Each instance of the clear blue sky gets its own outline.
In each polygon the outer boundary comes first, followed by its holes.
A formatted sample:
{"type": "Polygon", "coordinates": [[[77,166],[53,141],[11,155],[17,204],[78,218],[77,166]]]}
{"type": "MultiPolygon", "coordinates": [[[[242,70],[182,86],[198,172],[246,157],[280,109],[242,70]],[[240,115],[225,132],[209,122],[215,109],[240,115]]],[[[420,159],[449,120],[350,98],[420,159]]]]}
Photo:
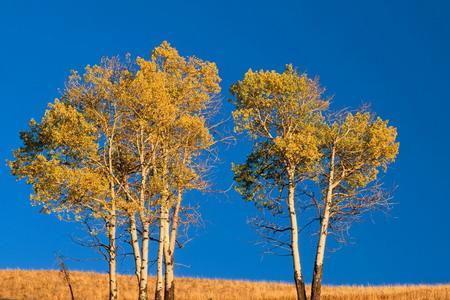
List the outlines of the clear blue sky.
{"type": "MultiPolygon", "coordinates": [[[[399,187],[395,194],[396,205],[389,217],[375,214],[372,221],[356,224],[351,231],[354,243],[326,256],[325,282],[336,284],[450,282],[450,197],[448,191],[450,184],[449,136],[450,36],[450,7],[448,1],[134,1],[38,1],[2,0],[0,5],[0,96],[2,107],[0,111],[0,161],[10,158],[11,149],[19,146],[18,132],[24,128],[31,117],[39,118],[49,102],[56,96],[70,70],[98,62],[101,56],[130,53],[146,57],[152,48],[167,39],[185,55],[194,55],[217,62],[223,82],[223,98],[227,100],[229,85],[241,77],[248,68],[281,70],[286,63],[291,63],[314,76],[319,76],[329,95],[334,95],[333,108],[356,107],[365,102],[371,102],[373,110],[399,128],[400,156],[384,180],[399,187]]],[[[227,198],[222,195],[189,196],[190,201],[201,201],[205,228],[196,230],[195,238],[187,248],[178,252],[177,261],[190,267],[177,267],[179,275],[276,280],[292,280],[289,258],[261,256],[261,249],[253,245],[257,235],[246,224],[246,218],[256,213],[252,205],[244,203],[234,191],[227,198]]],[[[77,225],[60,222],[53,216],[38,214],[38,208],[30,206],[28,199],[29,187],[10,176],[5,164],[0,163],[0,268],[54,268],[54,252],[77,258],[96,258],[95,254],[72,243],[69,236],[76,231],[77,225]]],[[[249,146],[245,142],[221,151],[222,161],[214,176],[218,188],[228,187],[233,180],[229,168],[232,161],[241,161],[249,146]]],[[[313,239],[302,236],[304,269],[308,282],[311,277],[313,239]]],[[[70,261],[71,269],[105,270],[105,265],[98,261],[70,261]]],[[[131,266],[124,263],[120,265],[123,272],[130,272],[131,266]]],[[[230,103],[224,103],[225,114],[231,110],[230,103]]]]}

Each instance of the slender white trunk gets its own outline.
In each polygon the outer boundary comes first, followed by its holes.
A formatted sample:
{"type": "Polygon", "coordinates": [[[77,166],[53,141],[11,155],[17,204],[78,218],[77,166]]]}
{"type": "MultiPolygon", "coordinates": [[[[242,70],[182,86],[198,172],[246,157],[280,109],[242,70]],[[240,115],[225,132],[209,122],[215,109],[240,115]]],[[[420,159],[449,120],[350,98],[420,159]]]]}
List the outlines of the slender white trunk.
{"type": "Polygon", "coordinates": [[[117,276],[116,265],[116,203],[116,194],[115,185],[113,177],[114,176],[113,159],[112,152],[113,154],[113,142],[114,134],[108,139],[108,155],[109,181],[110,194],[111,198],[110,200],[111,208],[109,219],[107,224],[108,230],[109,247],[108,251],[109,257],[109,300],[117,300],[118,298],[117,276]]]}
{"type": "Polygon", "coordinates": [[[288,192],[288,205],[289,215],[291,226],[291,243],[293,262],[294,276],[294,280],[296,288],[298,300],[307,300],[306,295],[305,286],[302,274],[301,267],[299,245],[299,235],[297,219],[296,211],[295,206],[295,168],[288,168],[289,183],[288,192]]]}
{"type": "Polygon", "coordinates": [[[162,201],[159,214],[159,238],[158,245],[157,266],[156,283],[155,296],[155,300],[162,300],[164,295],[164,283],[163,268],[164,254],[165,232],[166,231],[165,226],[167,217],[165,214],[165,210],[164,206],[166,205],[165,201],[162,201]]]}
{"type": "Polygon", "coordinates": [[[149,224],[145,217],[145,213],[144,216],[141,216],[142,228],[142,249],[141,264],[140,273],[139,296],[139,300],[147,300],[148,298],[147,292],[148,280],[148,267],[149,245],[149,224]]]}
{"type": "Polygon", "coordinates": [[[168,249],[164,251],[165,257],[165,300],[175,300],[175,293],[174,270],[174,257],[177,235],[178,226],[179,222],[179,214],[181,206],[182,196],[182,190],[179,190],[176,201],[173,211],[172,220],[172,225],[170,229],[170,236],[169,233],[169,219],[166,223],[167,225],[166,232],[167,239],[165,242],[165,248],[168,249]]]}
{"type": "MultiPolygon", "coordinates": [[[[139,300],[148,300],[148,268],[149,246],[150,233],[149,232],[150,221],[148,217],[148,213],[146,210],[146,198],[147,172],[148,170],[145,164],[145,148],[143,128],[141,126],[140,131],[140,146],[141,144],[140,152],[141,178],[139,200],[139,215],[142,226],[142,250],[140,254],[140,258],[135,256],[136,262],[136,272],[139,283],[139,300]],[[139,275],[137,274],[139,269],[139,275]]],[[[134,252],[139,254],[139,244],[137,243],[133,243],[133,249],[137,248],[134,252]]],[[[132,233],[132,239],[136,238],[137,241],[137,232],[132,233]]]]}
{"type": "Polygon", "coordinates": [[[165,268],[164,293],[164,300],[171,300],[169,293],[171,288],[171,284],[173,280],[172,275],[173,277],[173,266],[171,262],[170,248],[169,232],[170,234],[169,221],[169,215],[168,208],[164,208],[163,216],[161,221],[164,222],[163,229],[163,235],[164,233],[163,242],[164,264],[165,268]]]}
{"type": "Polygon", "coordinates": [[[170,237],[170,248],[169,248],[172,255],[172,257],[175,251],[177,233],[179,222],[179,215],[181,206],[182,196],[182,192],[183,191],[179,190],[173,213],[172,222],[171,232],[170,237]]]}
{"type": "Polygon", "coordinates": [[[133,213],[129,215],[130,226],[129,230],[130,228],[131,243],[133,251],[134,258],[135,264],[135,274],[137,278],[138,286],[140,285],[140,281],[141,259],[141,252],[140,248],[138,235],[136,222],[136,218],[134,213],[133,213]]]}
{"type": "Polygon", "coordinates": [[[319,300],[321,295],[321,289],[323,274],[323,265],[325,249],[326,245],[326,241],[328,233],[328,229],[330,218],[330,212],[333,195],[334,174],[335,154],[335,149],[333,146],[330,158],[330,165],[327,192],[325,199],[323,214],[321,219],[321,223],[320,234],[317,246],[316,255],[312,285],[311,290],[311,300],[319,300]]]}
{"type": "Polygon", "coordinates": [[[173,272],[173,264],[172,257],[170,249],[170,229],[169,212],[168,208],[164,208],[164,212],[162,220],[164,223],[163,231],[164,231],[163,245],[164,253],[165,276],[164,285],[164,300],[172,300],[172,294],[173,272]]]}
{"type": "Polygon", "coordinates": [[[109,250],[109,300],[117,300],[118,298],[117,278],[116,275],[116,217],[115,210],[113,210],[109,220],[108,221],[108,228],[109,250]]]}
{"type": "Polygon", "coordinates": [[[155,296],[155,300],[162,300],[163,298],[164,288],[163,279],[164,281],[163,274],[163,248],[162,243],[159,243],[157,259],[157,266],[156,281],[155,296]]]}
{"type": "MultiPolygon", "coordinates": [[[[175,276],[174,272],[175,264],[175,248],[176,244],[178,227],[180,215],[181,202],[183,195],[183,190],[179,189],[172,217],[172,226],[170,229],[170,233],[168,251],[165,252],[165,265],[166,269],[164,297],[165,300],[171,300],[175,299],[175,276]]],[[[168,236],[168,231],[166,231],[166,232],[168,236]]]]}

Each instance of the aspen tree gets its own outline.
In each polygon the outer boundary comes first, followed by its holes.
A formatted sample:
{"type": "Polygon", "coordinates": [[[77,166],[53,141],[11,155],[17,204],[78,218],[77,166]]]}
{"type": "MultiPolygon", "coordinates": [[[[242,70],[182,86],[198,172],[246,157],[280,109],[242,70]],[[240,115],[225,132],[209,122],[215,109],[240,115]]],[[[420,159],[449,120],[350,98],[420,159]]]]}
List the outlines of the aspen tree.
{"type": "Polygon", "coordinates": [[[119,142],[122,137],[123,117],[124,111],[121,103],[120,96],[123,88],[122,83],[130,74],[126,67],[116,58],[110,59],[106,58],[101,65],[87,66],[83,75],[81,76],[74,72],[70,78],[65,90],[63,98],[66,103],[73,106],[84,114],[86,119],[96,127],[98,141],[100,145],[101,155],[101,159],[97,162],[106,170],[110,191],[109,199],[110,211],[107,222],[109,244],[110,292],[110,297],[117,299],[116,256],[117,256],[116,235],[120,193],[120,188],[119,179],[123,176],[117,167],[121,165],[120,163],[119,142]]]}
{"type": "Polygon", "coordinates": [[[331,124],[321,127],[323,142],[321,146],[322,158],[322,165],[319,183],[323,193],[322,200],[318,206],[320,215],[320,228],[315,261],[311,293],[311,299],[318,300],[321,294],[321,285],[323,273],[323,263],[327,237],[330,229],[335,230],[346,230],[351,222],[367,211],[387,204],[388,199],[380,184],[376,182],[380,170],[386,171],[389,164],[393,162],[398,153],[399,144],[396,140],[397,132],[395,127],[389,126],[387,121],[375,117],[367,112],[358,112],[354,114],[349,113],[331,124]]]}
{"type": "Polygon", "coordinates": [[[166,101],[167,95],[163,84],[164,78],[163,74],[157,74],[155,65],[138,57],[136,61],[137,72],[124,84],[125,88],[121,97],[126,108],[125,117],[127,121],[124,129],[128,138],[122,141],[123,148],[133,162],[136,167],[125,180],[124,189],[127,200],[126,210],[129,220],[129,227],[130,237],[135,263],[135,272],[139,289],[139,300],[149,299],[147,293],[148,287],[148,274],[150,227],[156,217],[155,207],[160,196],[160,191],[156,185],[158,180],[161,163],[160,158],[160,144],[165,132],[165,128],[170,124],[172,112],[166,101]]]}
{"type": "MultiPolygon", "coordinates": [[[[190,189],[197,189],[202,188],[201,169],[197,168],[199,156],[203,150],[208,149],[212,144],[212,137],[208,129],[207,120],[210,115],[210,106],[214,98],[220,91],[220,79],[216,65],[195,57],[185,58],[179,55],[178,51],[167,43],[163,43],[153,51],[151,59],[156,65],[157,72],[164,75],[165,90],[168,96],[163,99],[168,102],[167,107],[171,107],[170,116],[170,126],[165,127],[164,139],[162,139],[159,156],[162,161],[160,176],[160,184],[161,194],[159,206],[160,210],[160,232],[159,255],[164,255],[158,257],[158,267],[162,266],[160,262],[164,257],[165,274],[164,283],[164,299],[170,300],[175,298],[174,274],[174,254],[183,192],[190,189]]],[[[162,295],[161,286],[161,270],[158,269],[156,298],[160,299],[162,295]]]]}
{"type": "Polygon", "coordinates": [[[274,71],[255,71],[250,70],[245,74],[244,79],[234,84],[231,88],[231,92],[235,97],[236,109],[233,113],[236,132],[248,132],[254,143],[253,151],[248,157],[246,163],[234,166],[235,178],[237,185],[237,189],[246,199],[266,208],[286,210],[290,221],[289,231],[290,235],[289,246],[293,261],[294,279],[298,300],[306,300],[305,286],[301,268],[299,245],[299,230],[295,195],[296,185],[302,179],[304,175],[312,171],[320,158],[315,124],[321,121],[321,112],[328,107],[328,101],[322,98],[322,90],[317,81],[309,79],[306,74],[300,74],[289,64],[283,73],[278,73],[274,71]],[[278,205],[269,200],[269,195],[274,187],[279,191],[287,190],[284,206],[278,205]]]}
{"type": "Polygon", "coordinates": [[[129,215],[131,242],[135,258],[136,274],[140,288],[139,299],[147,299],[148,250],[149,234],[149,227],[155,217],[159,220],[159,226],[155,299],[173,299],[175,295],[174,284],[174,256],[183,191],[203,187],[199,165],[201,151],[209,148],[212,144],[212,138],[207,125],[212,99],[220,92],[219,79],[215,64],[192,57],[185,58],[179,55],[178,51],[164,42],[153,50],[150,59],[137,58],[136,63],[136,73],[125,83],[122,98],[128,110],[126,114],[126,134],[136,138],[125,140],[124,147],[131,157],[135,158],[136,171],[126,180],[125,193],[128,200],[127,211],[129,215]],[[141,241],[139,242],[137,225],[141,226],[141,241]],[[135,222],[137,214],[140,222],[135,222]]]}
{"type": "Polygon", "coordinates": [[[117,142],[121,118],[117,96],[119,92],[121,78],[127,74],[116,59],[104,59],[101,65],[87,66],[82,77],[75,72],[70,76],[62,98],[50,105],[40,123],[32,120],[28,131],[20,133],[24,145],[14,153],[15,160],[9,163],[13,173],[19,178],[25,178],[33,188],[32,201],[48,211],[77,217],[86,214],[105,221],[108,239],[109,283],[110,299],[118,299],[116,269],[116,248],[117,212],[120,199],[116,182],[117,172],[116,168],[117,142]]]}
{"type": "Polygon", "coordinates": [[[177,134],[174,134],[178,150],[169,164],[171,177],[170,180],[170,195],[168,199],[170,210],[166,210],[167,219],[164,228],[164,243],[165,281],[165,299],[175,299],[174,270],[174,261],[175,247],[177,243],[177,238],[178,228],[181,222],[180,217],[180,213],[183,208],[182,201],[184,192],[194,189],[201,190],[207,186],[202,177],[204,170],[201,161],[203,157],[199,157],[200,151],[204,150],[210,147],[213,142],[212,137],[208,130],[205,121],[202,117],[189,116],[185,116],[180,118],[176,128],[177,134]]]}

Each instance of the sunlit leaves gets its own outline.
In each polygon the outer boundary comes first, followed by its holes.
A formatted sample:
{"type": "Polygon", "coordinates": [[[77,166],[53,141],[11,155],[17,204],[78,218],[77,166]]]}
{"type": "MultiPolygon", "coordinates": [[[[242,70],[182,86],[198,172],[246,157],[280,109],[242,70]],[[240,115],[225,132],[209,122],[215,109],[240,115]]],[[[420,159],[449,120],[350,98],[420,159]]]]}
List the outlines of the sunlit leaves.
{"type": "Polygon", "coordinates": [[[29,130],[22,133],[23,146],[15,152],[15,158],[10,164],[13,173],[19,178],[25,178],[33,187],[33,200],[39,203],[49,211],[58,211],[72,208],[75,213],[83,208],[99,212],[104,209],[106,213],[113,194],[116,207],[127,209],[143,209],[144,203],[134,203],[141,191],[147,201],[156,197],[164,190],[186,189],[200,187],[202,174],[197,159],[202,151],[210,148],[214,141],[208,128],[209,106],[220,91],[218,71],[215,64],[195,57],[183,57],[166,41],[152,51],[149,59],[138,58],[133,62],[128,58],[124,61],[117,57],[103,58],[100,64],[86,66],[82,72],[72,71],[60,100],[56,100],[50,104],[41,122],[31,121],[29,130]]]}
{"type": "Polygon", "coordinates": [[[255,142],[252,151],[243,164],[233,166],[238,191],[244,198],[264,207],[273,208],[287,183],[290,175],[295,182],[303,180],[311,180],[319,184],[319,188],[325,192],[330,174],[330,157],[333,150],[335,154],[333,186],[336,190],[336,203],[345,198],[346,204],[352,196],[357,202],[361,200],[357,193],[363,190],[367,193],[366,187],[377,179],[380,170],[386,170],[387,166],[394,161],[398,153],[397,130],[385,121],[366,112],[332,114],[328,112],[328,102],[322,98],[323,89],[319,86],[317,81],[309,79],[305,74],[298,74],[292,66],[288,65],[283,73],[272,71],[248,71],[243,79],[232,86],[231,91],[235,98],[236,109],[233,113],[236,132],[247,132],[255,142]]]}
{"type": "Polygon", "coordinates": [[[79,211],[87,207],[91,208],[98,207],[99,203],[93,204],[92,199],[104,199],[108,189],[108,185],[103,173],[93,162],[98,159],[98,152],[97,135],[94,127],[85,121],[82,115],[73,108],[56,100],[48,109],[39,124],[34,121],[30,123],[30,130],[21,134],[24,141],[24,146],[15,151],[15,160],[9,163],[13,173],[19,178],[26,178],[28,183],[33,186],[32,200],[49,210],[57,212],[79,211]]]}
{"type": "Polygon", "coordinates": [[[399,144],[396,140],[397,135],[397,131],[395,127],[389,126],[388,122],[378,117],[376,118],[368,112],[357,112],[356,114],[348,113],[343,117],[333,123],[328,128],[329,132],[324,141],[324,150],[329,153],[334,146],[336,153],[336,175],[337,181],[355,188],[363,187],[376,179],[378,174],[379,168],[386,169],[389,163],[393,162],[398,154],[399,144]]]}
{"type": "Polygon", "coordinates": [[[321,98],[323,90],[319,85],[317,81],[308,78],[306,74],[300,74],[294,69],[292,65],[288,65],[283,73],[279,73],[275,71],[254,71],[250,70],[244,75],[244,79],[232,85],[231,92],[236,98],[234,102],[236,109],[233,113],[236,126],[236,132],[245,131],[254,136],[266,137],[283,136],[298,131],[298,127],[299,123],[312,122],[317,116],[317,112],[328,108],[328,101],[321,98]]]}
{"type": "Polygon", "coordinates": [[[321,112],[328,107],[328,101],[322,98],[323,89],[319,85],[317,81],[308,78],[306,74],[299,74],[292,65],[288,65],[282,74],[275,71],[255,71],[250,70],[245,74],[244,79],[234,84],[231,88],[231,92],[237,98],[233,101],[237,108],[233,113],[236,132],[246,131],[256,142],[251,153],[244,164],[233,167],[237,184],[236,189],[248,200],[254,201],[259,205],[269,208],[273,211],[279,210],[278,198],[289,181],[294,182],[300,180],[317,169],[322,155],[320,150],[321,140],[321,125],[323,121],[321,112]]]}

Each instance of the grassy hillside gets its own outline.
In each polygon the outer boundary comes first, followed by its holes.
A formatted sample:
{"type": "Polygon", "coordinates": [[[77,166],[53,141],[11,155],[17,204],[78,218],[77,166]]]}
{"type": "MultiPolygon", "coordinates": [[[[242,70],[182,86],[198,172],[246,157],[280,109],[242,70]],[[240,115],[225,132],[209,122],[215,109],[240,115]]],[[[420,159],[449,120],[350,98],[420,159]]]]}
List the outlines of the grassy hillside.
{"type": "MultiPolygon", "coordinates": [[[[233,300],[237,299],[254,300],[294,300],[295,292],[293,286],[284,283],[240,281],[230,280],[181,278],[176,281],[177,297],[181,300],[233,300]]],[[[57,299],[70,299],[67,285],[58,271],[0,270],[0,299],[46,299],[50,300],[57,299]]],[[[379,299],[392,299],[401,300],[412,299],[416,300],[431,299],[450,300],[450,285],[413,285],[409,286],[383,286],[373,287],[351,286],[325,286],[323,292],[323,299],[352,300],[368,299],[372,300],[379,299]]],[[[107,299],[107,275],[89,272],[70,272],[76,299],[107,299]]],[[[119,278],[119,299],[128,300],[135,300],[137,295],[135,291],[135,277],[122,275],[119,278]]],[[[153,280],[150,284],[150,295],[153,295],[153,280]]]]}

